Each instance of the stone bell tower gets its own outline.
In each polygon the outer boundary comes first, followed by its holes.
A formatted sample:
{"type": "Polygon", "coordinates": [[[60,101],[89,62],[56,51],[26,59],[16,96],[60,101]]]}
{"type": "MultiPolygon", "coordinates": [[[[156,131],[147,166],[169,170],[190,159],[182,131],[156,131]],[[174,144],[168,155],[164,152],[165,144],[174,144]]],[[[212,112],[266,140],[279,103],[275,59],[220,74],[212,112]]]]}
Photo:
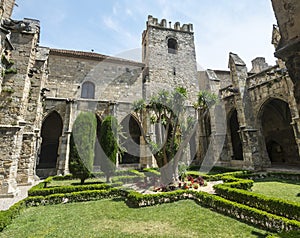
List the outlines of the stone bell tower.
{"type": "Polygon", "coordinates": [[[196,94],[198,90],[197,70],[195,48],[194,41],[193,24],[183,24],[181,27],[179,22],[177,22],[173,25],[164,19],[159,22],[149,14],[145,29],[142,35],[142,60],[146,67],[145,68],[143,77],[144,81],[143,95],[146,100],[161,89],[167,89],[171,90],[179,86],[183,86],[188,90],[189,100],[191,104],[196,100],[196,94]]]}

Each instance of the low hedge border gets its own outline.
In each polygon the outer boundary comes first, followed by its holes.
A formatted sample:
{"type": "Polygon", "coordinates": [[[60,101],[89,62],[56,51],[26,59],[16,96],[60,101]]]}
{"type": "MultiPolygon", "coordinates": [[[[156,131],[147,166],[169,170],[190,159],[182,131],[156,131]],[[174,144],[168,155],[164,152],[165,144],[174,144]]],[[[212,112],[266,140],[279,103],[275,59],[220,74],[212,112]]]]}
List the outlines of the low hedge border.
{"type": "Polygon", "coordinates": [[[126,202],[128,206],[133,207],[139,208],[140,207],[151,206],[159,204],[173,202],[184,199],[192,199],[199,203],[200,205],[211,208],[216,211],[221,213],[235,218],[251,224],[257,225],[265,229],[278,232],[283,230],[287,231],[292,230],[300,230],[300,221],[290,220],[284,217],[278,216],[264,211],[231,201],[221,197],[203,192],[189,191],[178,190],[178,191],[169,192],[156,194],[141,194],[137,192],[129,192],[126,202]]]}
{"type": "MultiPolygon", "coordinates": [[[[300,221],[300,204],[276,198],[269,197],[264,195],[253,193],[249,191],[241,190],[239,186],[231,186],[235,183],[229,183],[227,184],[219,184],[214,186],[215,192],[220,196],[225,198],[242,204],[260,209],[277,215],[286,217],[290,219],[294,219],[300,221]]],[[[241,181],[240,184],[245,181],[241,181]]]]}
{"type": "Polygon", "coordinates": [[[0,212],[0,232],[7,226],[12,223],[12,220],[20,214],[21,210],[22,210],[26,207],[25,202],[26,201],[22,200],[16,203],[7,210],[1,211],[0,212]]]}
{"type": "Polygon", "coordinates": [[[126,196],[127,194],[125,190],[122,190],[114,188],[109,188],[111,189],[99,190],[91,190],[74,192],[68,193],[64,193],[52,194],[45,196],[35,196],[29,197],[24,200],[26,204],[26,206],[50,205],[63,203],[78,202],[97,200],[103,199],[104,198],[108,198],[120,196],[126,196]]]}
{"type": "Polygon", "coordinates": [[[269,172],[268,171],[267,176],[272,177],[278,178],[281,179],[291,180],[296,181],[294,180],[299,181],[300,181],[300,173],[283,172],[269,172]]]}
{"type": "Polygon", "coordinates": [[[102,183],[102,184],[82,185],[73,186],[73,185],[48,188],[42,188],[36,187],[33,189],[32,187],[28,192],[28,196],[46,196],[51,194],[55,194],[68,193],[81,191],[92,190],[100,190],[107,189],[112,187],[112,185],[107,185],[109,184],[102,183]]]}

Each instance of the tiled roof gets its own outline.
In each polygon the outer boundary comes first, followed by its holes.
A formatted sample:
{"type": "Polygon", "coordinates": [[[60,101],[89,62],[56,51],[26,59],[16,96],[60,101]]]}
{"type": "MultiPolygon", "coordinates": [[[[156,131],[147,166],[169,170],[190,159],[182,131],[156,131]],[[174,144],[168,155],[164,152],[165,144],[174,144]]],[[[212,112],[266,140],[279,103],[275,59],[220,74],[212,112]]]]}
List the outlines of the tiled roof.
{"type": "Polygon", "coordinates": [[[51,48],[50,50],[50,54],[57,55],[67,56],[74,57],[84,58],[88,59],[105,60],[118,63],[123,63],[132,65],[136,65],[142,67],[145,65],[143,63],[125,59],[114,57],[97,53],[91,52],[78,51],[74,50],[58,49],[51,48]]]}

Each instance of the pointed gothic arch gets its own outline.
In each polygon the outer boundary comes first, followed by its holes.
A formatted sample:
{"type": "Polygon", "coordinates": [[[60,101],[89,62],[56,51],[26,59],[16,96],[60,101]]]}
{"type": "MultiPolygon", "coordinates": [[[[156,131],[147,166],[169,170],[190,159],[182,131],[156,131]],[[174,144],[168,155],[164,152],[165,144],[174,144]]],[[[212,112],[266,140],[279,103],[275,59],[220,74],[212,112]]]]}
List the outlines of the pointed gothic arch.
{"type": "Polygon", "coordinates": [[[130,114],[123,119],[121,123],[122,128],[122,132],[124,136],[120,138],[120,142],[122,146],[128,151],[124,153],[121,160],[120,159],[120,164],[136,164],[140,163],[140,147],[141,127],[137,119],[131,114],[130,114]]]}
{"type": "Polygon", "coordinates": [[[62,134],[63,126],[63,122],[61,117],[58,112],[54,111],[53,111],[47,115],[44,120],[42,124],[41,133],[42,141],[41,148],[37,165],[37,169],[56,169],[57,165],[57,161],[59,154],[58,150],[59,148],[60,138],[62,134]]]}
{"type": "Polygon", "coordinates": [[[296,142],[295,137],[291,123],[292,122],[291,111],[288,103],[281,99],[275,98],[270,98],[261,106],[260,110],[259,115],[261,130],[264,139],[267,152],[272,165],[281,164],[285,165],[291,164],[300,163],[298,148],[296,142]]]}

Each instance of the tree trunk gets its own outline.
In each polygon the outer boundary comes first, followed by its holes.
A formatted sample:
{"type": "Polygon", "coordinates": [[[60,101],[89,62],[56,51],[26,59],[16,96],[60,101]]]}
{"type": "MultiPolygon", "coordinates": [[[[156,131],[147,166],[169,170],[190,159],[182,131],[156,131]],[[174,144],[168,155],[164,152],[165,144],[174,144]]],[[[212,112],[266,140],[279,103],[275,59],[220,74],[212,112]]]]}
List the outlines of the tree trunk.
{"type": "Polygon", "coordinates": [[[164,166],[160,168],[161,177],[161,181],[160,181],[162,185],[167,185],[174,182],[173,174],[172,163],[173,162],[170,162],[164,165],[164,166]]]}
{"type": "Polygon", "coordinates": [[[110,183],[110,176],[106,176],[106,183],[110,183]]]}

